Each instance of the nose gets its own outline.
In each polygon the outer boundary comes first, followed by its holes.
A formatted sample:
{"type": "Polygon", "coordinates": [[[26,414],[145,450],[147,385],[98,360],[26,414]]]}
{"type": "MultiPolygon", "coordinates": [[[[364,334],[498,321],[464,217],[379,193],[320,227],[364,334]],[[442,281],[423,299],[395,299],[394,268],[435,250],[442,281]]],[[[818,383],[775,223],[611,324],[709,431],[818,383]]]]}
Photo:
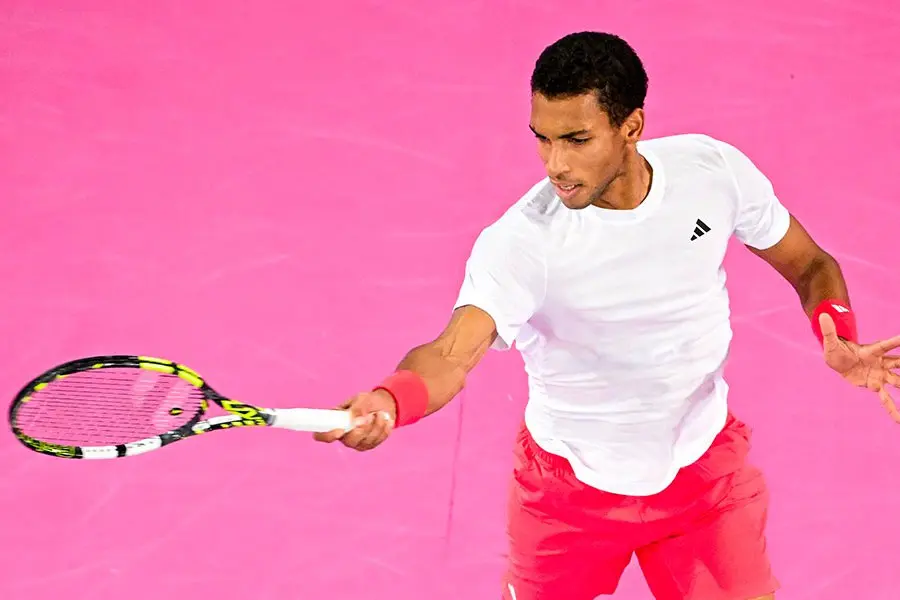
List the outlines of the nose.
{"type": "Polygon", "coordinates": [[[564,149],[558,145],[550,145],[546,152],[545,167],[547,172],[550,177],[556,179],[562,179],[568,173],[569,169],[567,163],[564,149]]]}

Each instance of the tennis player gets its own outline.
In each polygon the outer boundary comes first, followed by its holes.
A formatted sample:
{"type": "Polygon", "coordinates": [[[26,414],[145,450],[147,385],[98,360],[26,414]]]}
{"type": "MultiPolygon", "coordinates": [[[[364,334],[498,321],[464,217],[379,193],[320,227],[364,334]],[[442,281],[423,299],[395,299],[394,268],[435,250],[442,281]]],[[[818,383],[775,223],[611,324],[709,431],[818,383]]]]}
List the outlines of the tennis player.
{"type": "Polygon", "coordinates": [[[509,559],[501,594],[507,600],[588,600],[613,593],[634,554],[657,600],[770,600],[779,586],[767,559],[765,532],[769,496],[763,475],[748,460],[749,428],[729,411],[724,370],[732,336],[723,259],[732,234],[791,283],[823,349],[824,362],[851,384],[872,390],[896,422],[900,417],[887,389],[900,383],[900,358],[887,354],[900,345],[900,337],[861,346],[844,278],[837,262],[816,243],[779,200],[766,176],[738,148],[704,135],[681,135],[641,141],[648,79],[640,59],[624,40],[610,34],[587,32],[565,36],[541,52],[533,72],[530,127],[548,174],[479,235],[470,255],[456,305],[446,328],[435,340],[413,349],[381,384],[341,405],[366,419],[354,430],[317,435],[317,439],[367,451],[381,444],[395,427],[408,426],[450,403],[489,347],[504,351],[515,344],[524,357],[530,393],[518,438],[508,510],[509,559]]]}

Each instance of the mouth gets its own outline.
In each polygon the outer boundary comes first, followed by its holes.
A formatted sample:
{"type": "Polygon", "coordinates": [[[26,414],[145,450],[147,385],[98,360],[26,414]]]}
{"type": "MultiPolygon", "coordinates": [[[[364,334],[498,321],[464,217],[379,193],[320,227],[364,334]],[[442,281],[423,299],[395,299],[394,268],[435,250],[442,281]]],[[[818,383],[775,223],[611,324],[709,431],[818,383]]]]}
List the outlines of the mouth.
{"type": "Polygon", "coordinates": [[[579,191],[581,184],[564,183],[553,181],[553,185],[556,190],[558,196],[563,200],[568,199],[575,195],[579,191]]]}

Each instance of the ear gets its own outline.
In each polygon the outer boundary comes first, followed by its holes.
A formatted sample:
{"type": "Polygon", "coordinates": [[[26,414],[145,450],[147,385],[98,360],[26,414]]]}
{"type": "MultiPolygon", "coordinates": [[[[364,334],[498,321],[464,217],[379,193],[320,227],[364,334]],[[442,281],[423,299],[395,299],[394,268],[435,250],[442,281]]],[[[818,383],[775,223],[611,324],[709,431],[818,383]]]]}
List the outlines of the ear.
{"type": "Polygon", "coordinates": [[[633,111],[626,119],[621,126],[621,132],[627,143],[635,143],[639,141],[642,135],[644,127],[644,113],[643,109],[639,108],[633,111]]]}

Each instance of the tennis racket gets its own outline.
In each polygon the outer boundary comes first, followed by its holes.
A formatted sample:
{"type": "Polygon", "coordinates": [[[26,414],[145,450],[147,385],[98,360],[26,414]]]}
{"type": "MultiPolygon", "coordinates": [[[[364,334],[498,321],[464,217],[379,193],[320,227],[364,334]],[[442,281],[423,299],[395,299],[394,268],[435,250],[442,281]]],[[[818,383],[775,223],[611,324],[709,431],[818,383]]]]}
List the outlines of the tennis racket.
{"type": "Polygon", "coordinates": [[[299,408],[261,408],[224,397],[214,390],[198,373],[183,365],[169,360],[143,356],[118,355],[82,358],[62,364],[33,379],[18,394],[10,406],[9,421],[13,432],[20,442],[33,451],[61,458],[80,459],[108,459],[134,456],[155,450],[181,440],[212,431],[243,427],[270,427],[309,432],[322,432],[353,427],[350,413],[342,410],[299,408]],[[211,405],[220,407],[227,414],[206,418],[211,405]]]}

